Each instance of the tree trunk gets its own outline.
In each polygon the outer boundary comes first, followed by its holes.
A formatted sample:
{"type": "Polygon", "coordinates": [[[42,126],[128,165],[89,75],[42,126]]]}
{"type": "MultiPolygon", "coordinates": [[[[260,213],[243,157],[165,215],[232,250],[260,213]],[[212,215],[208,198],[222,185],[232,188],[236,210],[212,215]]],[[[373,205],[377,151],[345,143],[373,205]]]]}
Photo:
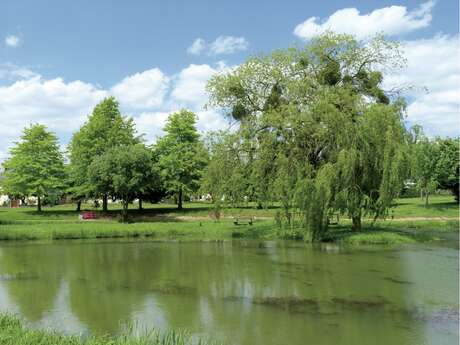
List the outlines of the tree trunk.
{"type": "Polygon", "coordinates": [[[107,194],[104,194],[103,197],[103,205],[102,210],[103,212],[107,212],[108,210],[108,198],[107,194]]]}
{"type": "Polygon", "coordinates": [[[356,215],[358,216],[352,216],[352,230],[356,231],[360,231],[361,229],[361,215],[356,215]]]}
{"type": "Polygon", "coordinates": [[[450,189],[451,191],[454,196],[456,201],[459,202],[459,183],[457,183],[450,187],[450,189]]]}
{"type": "Polygon", "coordinates": [[[425,207],[428,207],[429,201],[429,194],[427,189],[425,192],[425,207]]]}
{"type": "Polygon", "coordinates": [[[125,222],[127,221],[128,215],[128,201],[123,200],[122,206],[123,204],[122,213],[122,221],[125,222]]]}
{"type": "Polygon", "coordinates": [[[183,200],[183,195],[182,188],[179,189],[178,198],[178,209],[181,210],[183,209],[182,198],[183,200]]]}
{"type": "Polygon", "coordinates": [[[82,203],[80,199],[78,202],[77,200],[77,206],[76,211],[79,212],[81,211],[81,203],[82,203]]]}
{"type": "Polygon", "coordinates": [[[139,198],[139,210],[142,210],[143,208],[142,200],[143,199],[139,198]]]}
{"type": "Polygon", "coordinates": [[[40,212],[42,211],[41,204],[41,198],[39,195],[37,198],[37,211],[40,212]]]}

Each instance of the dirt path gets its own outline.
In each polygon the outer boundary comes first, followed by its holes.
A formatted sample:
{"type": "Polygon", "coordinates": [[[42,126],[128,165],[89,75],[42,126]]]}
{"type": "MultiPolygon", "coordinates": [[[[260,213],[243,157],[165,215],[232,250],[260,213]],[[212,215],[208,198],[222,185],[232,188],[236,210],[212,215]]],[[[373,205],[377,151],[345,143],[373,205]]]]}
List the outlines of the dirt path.
{"type": "Polygon", "coordinates": [[[460,218],[458,217],[403,217],[399,218],[395,218],[391,219],[392,218],[387,218],[387,220],[398,221],[414,221],[427,220],[440,221],[455,220],[459,220],[460,218]]]}
{"type": "MultiPolygon", "coordinates": [[[[460,217],[399,217],[393,219],[389,218],[385,220],[392,221],[430,221],[428,220],[435,221],[443,221],[456,220],[460,220],[460,217]]],[[[200,220],[209,220],[212,218],[208,216],[176,216],[175,219],[187,221],[200,220]]],[[[264,216],[253,216],[254,220],[270,220],[274,217],[264,216]]],[[[233,219],[235,216],[224,216],[219,219],[233,219]]],[[[245,215],[244,217],[250,217],[245,215]]],[[[342,219],[347,219],[346,217],[342,219]]]]}

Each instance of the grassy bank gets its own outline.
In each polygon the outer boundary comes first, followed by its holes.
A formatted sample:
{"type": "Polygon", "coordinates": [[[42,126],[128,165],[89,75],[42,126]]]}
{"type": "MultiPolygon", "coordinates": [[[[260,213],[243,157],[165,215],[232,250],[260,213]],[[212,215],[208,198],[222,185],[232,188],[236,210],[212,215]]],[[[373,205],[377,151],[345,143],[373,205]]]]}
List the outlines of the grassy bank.
{"type": "MultiPolygon", "coordinates": [[[[40,214],[32,208],[0,208],[0,240],[45,240],[111,238],[149,238],[157,240],[223,240],[235,238],[271,239],[302,239],[302,232],[298,230],[282,230],[274,225],[273,216],[280,208],[274,207],[261,210],[251,206],[238,209],[225,209],[219,221],[211,219],[212,205],[208,203],[187,203],[183,211],[179,211],[171,205],[159,204],[147,204],[144,210],[130,209],[130,223],[124,224],[118,221],[119,209],[118,205],[110,205],[111,210],[107,213],[98,212],[99,218],[94,221],[80,221],[73,205],[65,205],[45,208],[40,214]],[[233,225],[234,216],[250,216],[255,217],[254,225],[233,225]]],[[[438,239],[431,233],[448,232],[457,232],[459,227],[458,214],[458,204],[449,196],[433,196],[429,207],[425,207],[420,198],[398,199],[388,219],[379,221],[374,224],[368,220],[364,220],[362,232],[358,233],[350,231],[350,220],[341,218],[339,225],[331,226],[324,240],[354,244],[367,243],[402,243],[438,239]]],[[[87,209],[91,209],[89,205],[83,205],[87,209]]]]}
{"type": "Polygon", "coordinates": [[[147,237],[157,239],[165,239],[218,240],[232,237],[233,224],[228,221],[216,223],[211,221],[161,222],[124,224],[115,222],[104,222],[92,221],[75,223],[66,222],[54,223],[24,223],[20,224],[16,223],[0,225],[0,240],[49,240],[72,239],[115,238],[126,238],[147,237]]]}
{"type": "MultiPolygon", "coordinates": [[[[397,219],[418,218],[432,218],[436,219],[443,218],[459,218],[459,206],[451,195],[435,195],[430,198],[430,203],[426,208],[421,198],[411,198],[397,199],[390,211],[389,218],[397,219]]],[[[132,221],[137,222],[172,221],[193,218],[209,219],[213,212],[213,205],[208,202],[189,202],[184,204],[184,209],[178,210],[176,206],[171,204],[154,204],[144,203],[144,210],[138,210],[136,204],[130,205],[129,214],[132,221]]],[[[68,204],[42,208],[44,212],[38,213],[34,207],[12,208],[0,207],[0,222],[52,221],[77,221],[79,213],[75,211],[76,204],[68,204]]],[[[274,204],[266,208],[258,209],[254,203],[248,203],[238,208],[226,208],[221,211],[221,218],[232,218],[236,216],[251,216],[261,218],[271,218],[275,216],[276,212],[281,210],[279,204],[274,204]]],[[[82,209],[96,212],[106,221],[117,221],[122,207],[117,203],[109,204],[109,211],[103,215],[100,209],[96,209],[90,204],[83,204],[82,209]]]]}
{"type": "Polygon", "coordinates": [[[129,333],[115,337],[101,336],[85,338],[85,339],[75,336],[66,336],[56,332],[47,330],[35,330],[26,328],[17,317],[7,314],[2,314],[0,317],[0,345],[33,345],[37,344],[44,345],[190,345],[194,344],[211,345],[211,342],[198,341],[194,340],[184,332],[179,332],[171,331],[163,333],[154,330],[140,336],[134,336],[129,333]]]}
{"type": "MultiPolygon", "coordinates": [[[[267,240],[284,239],[302,239],[302,231],[298,229],[280,229],[270,220],[257,221],[252,225],[242,225],[236,226],[229,220],[223,220],[218,222],[207,221],[162,222],[125,224],[106,222],[89,222],[71,223],[65,222],[55,223],[51,222],[45,223],[12,224],[0,225],[0,240],[54,240],[77,239],[130,238],[136,238],[162,241],[167,240],[192,241],[218,241],[235,239],[239,238],[267,240]]],[[[379,222],[373,225],[365,222],[361,232],[352,232],[346,221],[338,225],[331,226],[323,240],[327,242],[340,242],[354,244],[366,243],[371,244],[388,244],[429,241],[439,239],[439,233],[458,232],[458,221],[435,221],[379,222]]]]}

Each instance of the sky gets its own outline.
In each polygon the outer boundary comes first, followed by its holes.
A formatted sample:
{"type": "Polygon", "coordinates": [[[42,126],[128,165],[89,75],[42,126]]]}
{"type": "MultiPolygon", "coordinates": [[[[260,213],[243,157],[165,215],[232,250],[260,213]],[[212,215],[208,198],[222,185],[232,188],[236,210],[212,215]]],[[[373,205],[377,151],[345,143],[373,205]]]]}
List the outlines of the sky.
{"type": "Polygon", "coordinates": [[[364,41],[374,34],[383,32],[388,38],[400,40],[408,62],[405,69],[391,72],[385,77],[384,86],[389,89],[396,86],[413,85],[404,95],[408,99],[406,125],[421,124],[429,136],[457,136],[459,132],[460,82],[458,0],[396,1],[376,1],[234,0],[230,1],[210,0],[179,1],[127,0],[1,0],[0,5],[0,161],[6,158],[13,141],[19,137],[23,128],[31,123],[43,123],[56,133],[63,148],[85,120],[93,107],[106,96],[115,95],[124,115],[133,117],[139,131],[150,144],[160,135],[168,114],[185,107],[197,112],[199,131],[228,128],[228,122],[218,109],[204,108],[207,98],[204,88],[207,80],[213,75],[243,63],[250,56],[269,52],[274,49],[305,45],[312,37],[326,30],[349,33],[364,41]]]}

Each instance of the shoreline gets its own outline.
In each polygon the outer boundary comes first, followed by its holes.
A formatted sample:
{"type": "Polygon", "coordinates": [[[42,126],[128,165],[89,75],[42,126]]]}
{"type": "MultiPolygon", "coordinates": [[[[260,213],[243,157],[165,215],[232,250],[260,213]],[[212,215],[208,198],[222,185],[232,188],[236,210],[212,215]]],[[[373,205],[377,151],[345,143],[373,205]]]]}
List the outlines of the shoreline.
{"type": "MultiPolygon", "coordinates": [[[[263,220],[256,220],[253,225],[234,225],[231,221],[222,220],[218,222],[212,221],[188,221],[122,223],[101,221],[80,222],[58,221],[41,222],[33,221],[0,223],[0,241],[55,241],[60,240],[133,238],[163,241],[219,241],[239,239],[276,240],[294,240],[303,241],[303,234],[301,229],[282,229],[275,225],[273,221],[263,220]]],[[[458,233],[459,219],[439,220],[431,220],[391,221],[380,221],[373,225],[364,222],[362,231],[352,231],[350,225],[346,222],[331,226],[320,242],[327,242],[353,244],[390,244],[435,241],[440,239],[437,235],[447,233],[458,233]]]]}

